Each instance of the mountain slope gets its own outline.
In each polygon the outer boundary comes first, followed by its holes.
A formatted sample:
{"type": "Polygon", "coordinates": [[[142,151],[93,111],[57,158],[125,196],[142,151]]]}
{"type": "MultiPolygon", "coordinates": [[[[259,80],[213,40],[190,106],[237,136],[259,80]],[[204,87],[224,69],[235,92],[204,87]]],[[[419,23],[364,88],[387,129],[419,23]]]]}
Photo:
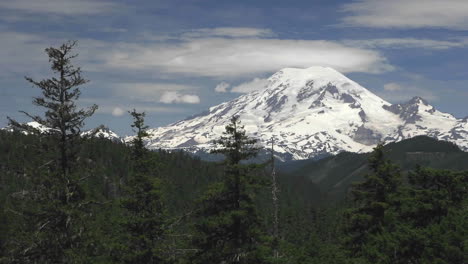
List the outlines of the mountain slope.
{"type": "Polygon", "coordinates": [[[107,139],[117,143],[124,143],[123,139],[118,135],[107,127],[103,125],[101,125],[97,127],[97,128],[85,131],[80,134],[83,136],[94,136],[92,137],[107,139]]]}
{"type": "Polygon", "coordinates": [[[243,95],[231,101],[212,107],[206,112],[172,124],[168,126],[149,130],[151,137],[146,146],[153,149],[184,149],[193,153],[206,151],[212,147],[211,141],[219,137],[232,116],[238,114],[249,135],[258,139],[261,145],[265,146],[274,139],[277,155],[286,160],[300,160],[347,151],[352,152],[368,152],[379,142],[393,142],[419,135],[428,135],[436,138],[453,141],[464,148],[468,148],[467,120],[459,120],[451,115],[440,112],[420,98],[416,97],[406,104],[392,105],[345,76],[331,68],[319,67],[313,67],[305,69],[287,68],[279,71],[270,77],[264,89],[243,95]]]}
{"type": "MultiPolygon", "coordinates": [[[[327,194],[331,200],[344,198],[344,197],[352,183],[362,181],[365,174],[370,172],[368,166],[369,153],[353,153],[345,152],[316,161],[309,160],[302,163],[297,170],[288,173],[292,175],[307,178],[317,185],[323,193],[327,194]]],[[[444,141],[440,141],[426,136],[418,136],[413,138],[404,140],[396,143],[390,143],[384,146],[385,157],[400,166],[403,172],[414,169],[418,165],[437,169],[468,170],[468,153],[460,150],[457,146],[452,143],[444,141]]]]}
{"type": "MultiPolygon", "coordinates": [[[[107,139],[119,143],[124,143],[124,140],[114,132],[104,125],[101,125],[96,128],[84,131],[79,135],[86,137],[93,137],[107,139]]],[[[54,131],[54,129],[45,126],[38,123],[38,122],[33,121],[22,124],[37,130],[41,134],[49,133],[54,131]]],[[[8,131],[9,132],[13,132],[13,129],[10,125],[4,128],[0,128],[0,130],[8,131]]],[[[29,134],[26,130],[20,128],[19,131],[25,134],[29,134]]]]}

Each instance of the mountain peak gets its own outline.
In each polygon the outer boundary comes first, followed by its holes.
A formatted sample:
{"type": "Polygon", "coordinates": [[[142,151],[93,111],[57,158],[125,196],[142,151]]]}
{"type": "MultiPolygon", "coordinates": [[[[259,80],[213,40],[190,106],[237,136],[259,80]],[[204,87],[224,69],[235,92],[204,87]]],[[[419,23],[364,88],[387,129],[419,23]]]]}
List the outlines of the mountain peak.
{"type": "Polygon", "coordinates": [[[391,112],[400,116],[407,123],[415,124],[417,121],[421,121],[423,116],[428,114],[432,115],[436,113],[436,109],[432,106],[425,100],[419,96],[415,96],[406,103],[399,104],[395,104],[390,106],[384,106],[384,110],[385,109],[391,112]]]}
{"type": "Polygon", "coordinates": [[[293,96],[298,96],[299,101],[317,94],[327,92],[335,96],[339,96],[343,94],[347,97],[351,96],[358,97],[364,94],[371,97],[376,97],[371,92],[366,89],[334,69],[329,67],[314,66],[307,68],[285,68],[278,71],[269,78],[265,89],[256,92],[256,94],[261,93],[266,93],[266,96],[270,97],[275,93],[280,92],[288,97],[293,96]]]}
{"type": "Polygon", "coordinates": [[[300,85],[311,80],[322,84],[325,83],[345,82],[350,81],[347,77],[332,68],[328,67],[316,66],[306,68],[284,68],[280,70],[274,74],[269,78],[270,82],[287,82],[291,83],[292,82],[300,85]]]}
{"type": "Polygon", "coordinates": [[[426,100],[421,97],[417,96],[413,97],[408,103],[405,104],[410,105],[416,105],[421,104],[426,106],[430,105],[429,104],[426,100]]]}
{"type": "Polygon", "coordinates": [[[294,68],[292,67],[284,68],[278,71],[278,73],[282,73],[291,77],[307,76],[312,78],[323,77],[346,77],[342,74],[334,69],[330,67],[316,66],[311,66],[313,67],[303,68],[294,68]]]}
{"type": "Polygon", "coordinates": [[[108,139],[115,142],[119,142],[121,143],[124,141],[118,135],[109,128],[107,126],[100,124],[102,125],[100,125],[94,129],[82,132],[82,136],[92,136],[92,137],[108,139]]]}

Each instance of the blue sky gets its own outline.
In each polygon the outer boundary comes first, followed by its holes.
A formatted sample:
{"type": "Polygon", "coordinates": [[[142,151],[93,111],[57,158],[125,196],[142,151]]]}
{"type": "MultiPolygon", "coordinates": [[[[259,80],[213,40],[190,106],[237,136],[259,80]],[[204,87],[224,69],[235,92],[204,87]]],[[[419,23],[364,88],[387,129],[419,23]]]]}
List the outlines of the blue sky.
{"type": "Polygon", "coordinates": [[[122,135],[131,133],[127,111],[134,108],[147,113],[147,124],[153,127],[169,124],[260,87],[267,77],[283,67],[306,67],[318,65],[333,67],[393,104],[403,102],[420,95],[441,111],[451,113],[460,118],[468,115],[468,1],[464,0],[359,0],[340,1],[330,0],[280,1],[270,0],[229,1],[221,0],[106,0],[16,0],[0,2],[0,127],[7,125],[7,116],[23,121],[29,121],[18,110],[39,113],[43,110],[31,106],[31,98],[40,92],[24,80],[24,76],[40,79],[51,76],[44,48],[51,46],[57,46],[67,40],[78,40],[76,65],[81,66],[89,83],[82,87],[81,105],[99,104],[99,110],[87,123],[88,129],[103,123],[122,135]]]}

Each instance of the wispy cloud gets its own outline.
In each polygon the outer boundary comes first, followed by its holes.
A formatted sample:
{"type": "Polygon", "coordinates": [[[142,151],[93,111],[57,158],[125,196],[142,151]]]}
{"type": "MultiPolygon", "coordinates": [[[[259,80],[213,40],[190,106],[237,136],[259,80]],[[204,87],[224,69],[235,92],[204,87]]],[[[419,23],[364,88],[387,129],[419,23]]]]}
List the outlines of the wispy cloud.
{"type": "Polygon", "coordinates": [[[342,24],[346,26],[370,27],[379,28],[441,28],[463,30],[468,29],[468,1],[462,0],[446,0],[442,1],[438,0],[394,0],[390,1],[372,0],[359,0],[352,3],[343,5],[342,9],[347,15],[342,19],[342,24]]]}
{"type": "Polygon", "coordinates": [[[438,50],[442,50],[454,48],[463,48],[468,46],[468,39],[464,38],[457,38],[449,40],[418,39],[414,38],[382,38],[380,39],[373,39],[351,40],[344,40],[343,43],[347,45],[354,46],[362,48],[386,48],[395,49],[416,48],[431,49],[438,50]]]}
{"type": "Polygon", "coordinates": [[[387,91],[393,92],[402,90],[402,88],[399,84],[395,83],[388,83],[384,85],[384,90],[387,91]]]}
{"type": "Polygon", "coordinates": [[[183,33],[181,37],[188,38],[197,38],[218,37],[224,37],[241,38],[264,37],[270,37],[276,35],[269,29],[258,28],[240,27],[219,27],[217,28],[209,28],[195,29],[191,31],[183,33]]]}
{"type": "Polygon", "coordinates": [[[111,115],[112,114],[114,116],[122,116],[126,113],[125,112],[122,108],[118,107],[115,107],[112,111],[111,115]]]}
{"type": "Polygon", "coordinates": [[[36,35],[17,32],[5,31],[0,31],[0,38],[2,41],[2,49],[0,49],[0,56],[2,59],[0,63],[2,70],[0,74],[6,76],[9,74],[15,74],[19,73],[23,74],[36,66],[42,65],[47,62],[45,52],[44,54],[45,40],[41,37],[36,35]]]}
{"type": "Polygon", "coordinates": [[[0,1],[0,9],[5,9],[33,14],[47,14],[70,15],[94,15],[112,11],[117,9],[118,5],[109,1],[104,1],[82,0],[78,1],[74,0],[16,0],[12,1],[0,1]]]}
{"type": "Polygon", "coordinates": [[[253,80],[246,82],[240,84],[236,86],[231,89],[231,92],[238,93],[247,93],[258,90],[262,89],[266,86],[267,82],[267,79],[258,78],[254,78],[253,80]]]}
{"type": "Polygon", "coordinates": [[[224,82],[224,81],[216,85],[215,90],[214,88],[215,92],[217,92],[226,93],[228,88],[230,87],[230,84],[226,82],[224,82]]]}
{"type": "Polygon", "coordinates": [[[117,103],[100,102],[98,110],[97,108],[97,113],[103,114],[107,114],[118,117],[123,116],[133,109],[144,112],[149,113],[179,113],[183,112],[183,109],[174,107],[166,106],[152,106],[148,105],[131,103],[127,104],[117,103]]]}
{"type": "MultiPolygon", "coordinates": [[[[47,60],[47,54],[44,52],[45,48],[53,46],[57,47],[69,39],[53,36],[29,33],[18,32],[3,30],[0,27],[0,38],[2,41],[2,49],[0,49],[0,66],[2,69],[0,76],[20,75],[22,76],[31,72],[38,74],[44,74],[49,68],[43,65],[48,65],[47,60]]],[[[85,38],[80,38],[75,51],[79,55],[74,61],[77,65],[82,66],[87,71],[103,71],[104,59],[103,57],[112,45],[112,43],[100,40],[85,38]]]]}
{"type": "Polygon", "coordinates": [[[162,94],[160,101],[161,102],[166,104],[179,103],[196,104],[200,103],[200,98],[196,95],[186,94],[182,94],[178,92],[171,91],[167,91],[162,94]]]}
{"type": "Polygon", "coordinates": [[[394,69],[378,51],[348,46],[338,42],[322,40],[295,40],[264,38],[197,38],[195,39],[182,39],[177,43],[163,43],[159,42],[147,43],[121,43],[114,46],[112,50],[103,55],[106,67],[137,70],[156,70],[168,73],[221,78],[245,76],[251,76],[274,71],[286,67],[309,67],[315,65],[319,65],[332,67],[342,72],[357,72],[378,73],[394,69]]]}
{"type": "Polygon", "coordinates": [[[112,89],[115,95],[132,99],[145,102],[162,102],[160,99],[164,94],[169,93],[177,93],[177,91],[195,90],[197,87],[186,85],[175,84],[167,83],[121,83],[113,85],[112,89]]]}

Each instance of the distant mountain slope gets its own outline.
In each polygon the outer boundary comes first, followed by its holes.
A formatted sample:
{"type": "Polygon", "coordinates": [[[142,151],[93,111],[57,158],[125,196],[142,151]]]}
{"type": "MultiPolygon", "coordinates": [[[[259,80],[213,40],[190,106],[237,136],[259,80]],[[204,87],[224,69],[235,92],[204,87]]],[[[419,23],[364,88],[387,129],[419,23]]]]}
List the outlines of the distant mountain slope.
{"type": "MultiPolygon", "coordinates": [[[[400,142],[387,144],[384,148],[385,156],[401,167],[403,171],[414,169],[418,165],[440,169],[464,170],[468,170],[468,153],[460,150],[457,146],[452,143],[439,140],[424,136],[418,136],[413,138],[404,140],[400,142]]],[[[369,172],[368,163],[369,153],[362,154],[346,152],[316,161],[303,162],[301,167],[290,173],[297,176],[309,178],[314,183],[318,185],[322,192],[327,193],[332,198],[344,197],[352,183],[362,180],[364,175],[369,172]]]]}
{"type": "Polygon", "coordinates": [[[113,141],[113,142],[124,143],[123,139],[109,128],[103,125],[101,125],[97,127],[97,128],[85,131],[81,133],[84,136],[94,136],[94,137],[107,139],[113,141]]]}
{"type": "Polygon", "coordinates": [[[266,146],[273,138],[278,157],[287,160],[299,160],[339,153],[344,151],[361,153],[370,151],[379,142],[394,142],[420,135],[426,135],[436,138],[454,142],[464,149],[468,149],[468,119],[458,119],[451,115],[439,111],[418,96],[405,104],[392,105],[345,76],[331,68],[319,67],[312,67],[305,69],[285,68],[272,75],[263,89],[241,96],[231,101],[212,107],[206,112],[172,124],[165,127],[156,128],[149,131],[152,136],[147,142],[147,147],[154,149],[183,149],[193,153],[204,153],[212,147],[212,140],[219,138],[230,118],[235,115],[239,115],[247,131],[251,136],[259,139],[261,145],[266,146]]]}
{"type": "MultiPolygon", "coordinates": [[[[96,128],[88,130],[81,132],[82,137],[83,136],[92,136],[94,137],[107,139],[113,141],[113,142],[124,143],[124,140],[118,135],[106,126],[105,125],[101,125],[96,128]]],[[[33,121],[34,122],[30,122],[23,124],[35,129],[40,133],[46,133],[53,132],[54,130],[48,127],[42,125],[37,122],[33,121]]],[[[0,130],[11,132],[14,130],[11,126],[8,126],[4,128],[0,128],[0,130]]],[[[23,134],[27,134],[29,133],[25,130],[20,129],[23,134]]]]}

